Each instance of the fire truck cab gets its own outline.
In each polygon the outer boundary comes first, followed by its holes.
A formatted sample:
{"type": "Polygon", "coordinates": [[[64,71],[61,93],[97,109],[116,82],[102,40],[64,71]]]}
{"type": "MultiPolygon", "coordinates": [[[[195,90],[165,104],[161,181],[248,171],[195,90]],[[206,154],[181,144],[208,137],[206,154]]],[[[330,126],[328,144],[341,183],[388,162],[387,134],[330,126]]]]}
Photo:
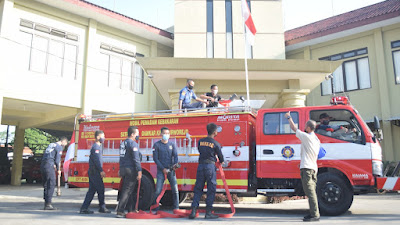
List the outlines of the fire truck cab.
{"type": "MultiPolygon", "coordinates": [[[[226,165],[224,169],[230,192],[242,196],[256,196],[260,194],[270,196],[304,196],[300,178],[300,144],[284,115],[288,110],[299,129],[304,130],[306,121],[315,120],[318,125],[315,132],[320,140],[322,146],[326,151],[326,155],[318,161],[318,175],[317,192],[321,214],[326,215],[338,215],[347,211],[352,204],[354,193],[365,193],[377,186],[377,180],[382,174],[382,152],[378,139],[370,129],[353,106],[347,104],[347,98],[337,97],[332,99],[332,105],[325,106],[275,109],[261,109],[256,112],[247,107],[228,107],[199,110],[188,112],[166,111],[126,114],[81,116],[76,121],[76,142],[75,159],[70,163],[68,183],[69,187],[88,187],[88,165],[89,151],[94,141],[94,132],[99,129],[105,132],[106,140],[103,147],[104,170],[108,176],[103,180],[106,187],[118,189],[120,185],[119,171],[119,144],[126,139],[128,127],[134,125],[139,127],[140,135],[139,145],[142,158],[143,177],[140,193],[140,208],[145,209],[149,207],[154,194],[157,168],[152,157],[152,145],[160,139],[160,129],[165,126],[170,129],[171,136],[170,141],[175,143],[181,168],[176,171],[178,186],[182,201],[188,192],[192,192],[195,184],[198,155],[197,146],[198,140],[207,136],[206,125],[211,122],[217,123],[219,135],[215,139],[221,143],[226,165]],[[330,123],[321,124],[320,118],[323,113],[329,115],[330,123]]],[[[221,177],[217,176],[217,192],[224,193],[221,177]]],[[[171,204],[172,197],[167,192],[161,204],[171,204]]],[[[397,178],[392,188],[400,189],[400,183],[397,178]]]]}

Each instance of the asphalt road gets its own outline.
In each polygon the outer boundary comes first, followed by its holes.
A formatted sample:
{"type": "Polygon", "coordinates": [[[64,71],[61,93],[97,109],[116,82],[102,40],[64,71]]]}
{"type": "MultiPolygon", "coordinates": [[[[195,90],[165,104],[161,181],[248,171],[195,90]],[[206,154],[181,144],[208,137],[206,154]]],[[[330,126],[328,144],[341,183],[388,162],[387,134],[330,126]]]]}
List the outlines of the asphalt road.
{"type": "MultiPolygon", "coordinates": [[[[79,209],[83,201],[87,189],[62,189],[62,196],[53,198],[53,205],[60,209],[56,211],[43,211],[43,198],[42,200],[43,189],[38,185],[25,185],[18,187],[0,185],[0,225],[22,225],[79,224],[92,225],[143,224],[147,225],[154,224],[205,224],[210,225],[215,224],[219,225],[237,223],[242,225],[267,223],[276,224],[303,224],[302,217],[307,214],[308,205],[307,200],[297,200],[287,201],[277,204],[235,204],[237,212],[233,218],[218,219],[212,221],[203,219],[203,215],[193,221],[186,218],[176,219],[135,220],[115,218],[115,213],[107,214],[101,214],[97,212],[98,203],[96,195],[91,208],[97,211],[93,215],[82,215],[78,214],[79,209]]],[[[355,196],[353,204],[349,211],[343,215],[334,217],[321,217],[320,224],[400,224],[400,193],[383,195],[373,194],[355,196]]],[[[106,190],[106,202],[109,209],[116,209],[116,190],[106,190]]],[[[229,213],[229,204],[216,204],[215,207],[216,212],[229,213]]],[[[180,206],[184,208],[190,208],[190,203],[184,203],[180,206]]]]}

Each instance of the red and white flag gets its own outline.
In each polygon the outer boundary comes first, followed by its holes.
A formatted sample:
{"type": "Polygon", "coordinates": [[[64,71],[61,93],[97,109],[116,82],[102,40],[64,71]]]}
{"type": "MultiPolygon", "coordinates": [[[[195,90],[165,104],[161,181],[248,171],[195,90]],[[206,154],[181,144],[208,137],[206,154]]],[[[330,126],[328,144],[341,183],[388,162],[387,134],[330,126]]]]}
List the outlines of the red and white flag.
{"type": "Polygon", "coordinates": [[[256,32],[256,29],[251,15],[250,10],[246,1],[247,0],[241,0],[242,10],[242,15],[244,19],[245,23],[245,30],[247,43],[253,46],[256,32]]]}
{"type": "Polygon", "coordinates": [[[74,131],[70,141],[70,144],[67,150],[64,161],[63,168],[64,176],[66,183],[68,180],[68,175],[69,167],[70,163],[74,157],[75,151],[75,133],[74,131]]]}

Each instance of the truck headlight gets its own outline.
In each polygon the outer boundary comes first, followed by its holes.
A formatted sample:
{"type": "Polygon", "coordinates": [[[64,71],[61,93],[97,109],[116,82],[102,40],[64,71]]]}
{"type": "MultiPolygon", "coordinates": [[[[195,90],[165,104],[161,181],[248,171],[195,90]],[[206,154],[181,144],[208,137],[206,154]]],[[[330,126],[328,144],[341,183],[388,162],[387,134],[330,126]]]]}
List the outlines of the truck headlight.
{"type": "Polygon", "coordinates": [[[377,161],[373,160],[372,163],[372,171],[373,175],[382,176],[383,176],[383,163],[381,161],[377,161]]]}

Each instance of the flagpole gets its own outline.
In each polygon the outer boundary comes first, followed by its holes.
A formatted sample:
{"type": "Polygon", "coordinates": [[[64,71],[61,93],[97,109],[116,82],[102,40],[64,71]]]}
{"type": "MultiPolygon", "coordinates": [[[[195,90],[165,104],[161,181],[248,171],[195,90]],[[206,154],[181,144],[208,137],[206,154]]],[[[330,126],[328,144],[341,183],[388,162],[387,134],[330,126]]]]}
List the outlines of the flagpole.
{"type": "Polygon", "coordinates": [[[245,50],[244,54],[245,66],[246,84],[247,100],[247,106],[250,107],[250,103],[249,86],[248,73],[247,56],[247,48],[246,31],[246,27],[245,22],[243,17],[244,31],[244,44],[245,50]]]}

